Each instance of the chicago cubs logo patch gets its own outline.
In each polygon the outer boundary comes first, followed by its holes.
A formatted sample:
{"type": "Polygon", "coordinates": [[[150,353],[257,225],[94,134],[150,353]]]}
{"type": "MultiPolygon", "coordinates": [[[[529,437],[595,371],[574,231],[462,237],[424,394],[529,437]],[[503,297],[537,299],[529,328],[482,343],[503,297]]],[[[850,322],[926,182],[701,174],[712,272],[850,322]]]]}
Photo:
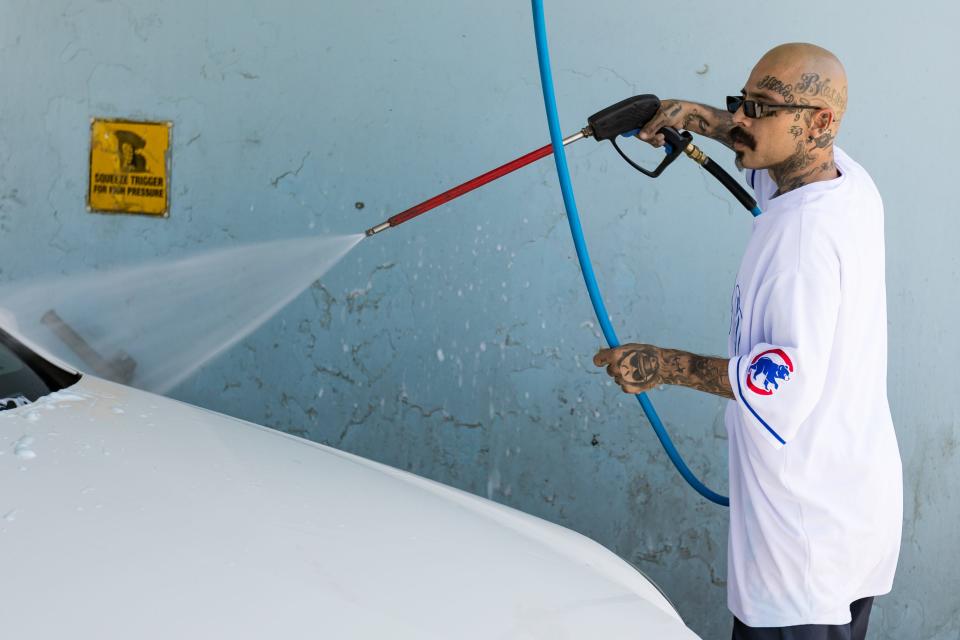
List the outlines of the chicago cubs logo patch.
{"type": "Polygon", "coordinates": [[[750,363],[746,380],[747,385],[750,390],[760,395],[772,395],[779,387],[778,381],[789,381],[790,377],[794,370],[793,363],[784,351],[780,349],[771,349],[757,355],[750,363]]]}

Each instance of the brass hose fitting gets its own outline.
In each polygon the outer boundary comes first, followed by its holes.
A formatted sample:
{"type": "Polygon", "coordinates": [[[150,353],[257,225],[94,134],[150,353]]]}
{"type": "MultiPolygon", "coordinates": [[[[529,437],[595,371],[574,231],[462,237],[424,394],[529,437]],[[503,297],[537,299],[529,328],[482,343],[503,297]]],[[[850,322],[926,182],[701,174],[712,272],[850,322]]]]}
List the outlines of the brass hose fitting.
{"type": "Polygon", "coordinates": [[[707,155],[691,142],[687,146],[684,151],[688,156],[700,165],[704,165],[709,159],[707,155]]]}

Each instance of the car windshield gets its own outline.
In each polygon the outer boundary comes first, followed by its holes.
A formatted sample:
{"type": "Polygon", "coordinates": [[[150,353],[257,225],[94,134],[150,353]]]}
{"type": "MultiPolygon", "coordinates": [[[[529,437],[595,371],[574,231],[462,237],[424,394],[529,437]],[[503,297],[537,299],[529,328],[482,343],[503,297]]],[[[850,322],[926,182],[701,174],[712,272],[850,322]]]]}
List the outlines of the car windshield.
{"type": "Polygon", "coordinates": [[[65,371],[51,364],[30,350],[10,334],[0,328],[0,411],[20,407],[33,402],[41,397],[74,384],[81,378],[78,374],[65,371]]]}

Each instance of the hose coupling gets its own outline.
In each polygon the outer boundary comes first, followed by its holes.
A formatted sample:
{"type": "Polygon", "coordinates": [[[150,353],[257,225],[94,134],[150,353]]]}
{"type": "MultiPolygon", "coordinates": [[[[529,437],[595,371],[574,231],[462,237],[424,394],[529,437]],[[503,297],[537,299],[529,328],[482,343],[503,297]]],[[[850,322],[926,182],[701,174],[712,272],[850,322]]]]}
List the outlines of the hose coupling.
{"type": "Polygon", "coordinates": [[[684,151],[691,159],[701,165],[705,165],[709,157],[695,145],[691,142],[686,147],[684,151]]]}

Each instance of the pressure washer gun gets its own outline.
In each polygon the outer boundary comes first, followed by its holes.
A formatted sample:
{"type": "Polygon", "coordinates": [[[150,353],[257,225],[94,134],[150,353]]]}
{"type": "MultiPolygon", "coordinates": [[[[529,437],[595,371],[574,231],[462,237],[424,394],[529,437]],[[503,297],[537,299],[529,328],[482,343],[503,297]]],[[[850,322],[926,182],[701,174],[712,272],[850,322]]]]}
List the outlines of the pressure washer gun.
{"type": "MultiPolygon", "coordinates": [[[[622,158],[637,170],[652,178],[658,178],[668,166],[681,155],[685,154],[699,164],[724,185],[747,210],[755,215],[759,213],[756,202],[740,184],[696,146],[690,133],[669,127],[661,128],[657,133],[664,135],[666,156],[654,170],[647,170],[628,157],[616,142],[619,137],[634,137],[642,128],[660,109],[660,100],[653,94],[644,94],[625,99],[590,116],[585,127],[578,132],[563,139],[564,146],[591,136],[598,141],[609,140],[622,158]]],[[[416,205],[391,217],[382,223],[367,230],[365,235],[370,236],[402,223],[531,163],[553,153],[552,145],[548,144],[416,205]]]]}

